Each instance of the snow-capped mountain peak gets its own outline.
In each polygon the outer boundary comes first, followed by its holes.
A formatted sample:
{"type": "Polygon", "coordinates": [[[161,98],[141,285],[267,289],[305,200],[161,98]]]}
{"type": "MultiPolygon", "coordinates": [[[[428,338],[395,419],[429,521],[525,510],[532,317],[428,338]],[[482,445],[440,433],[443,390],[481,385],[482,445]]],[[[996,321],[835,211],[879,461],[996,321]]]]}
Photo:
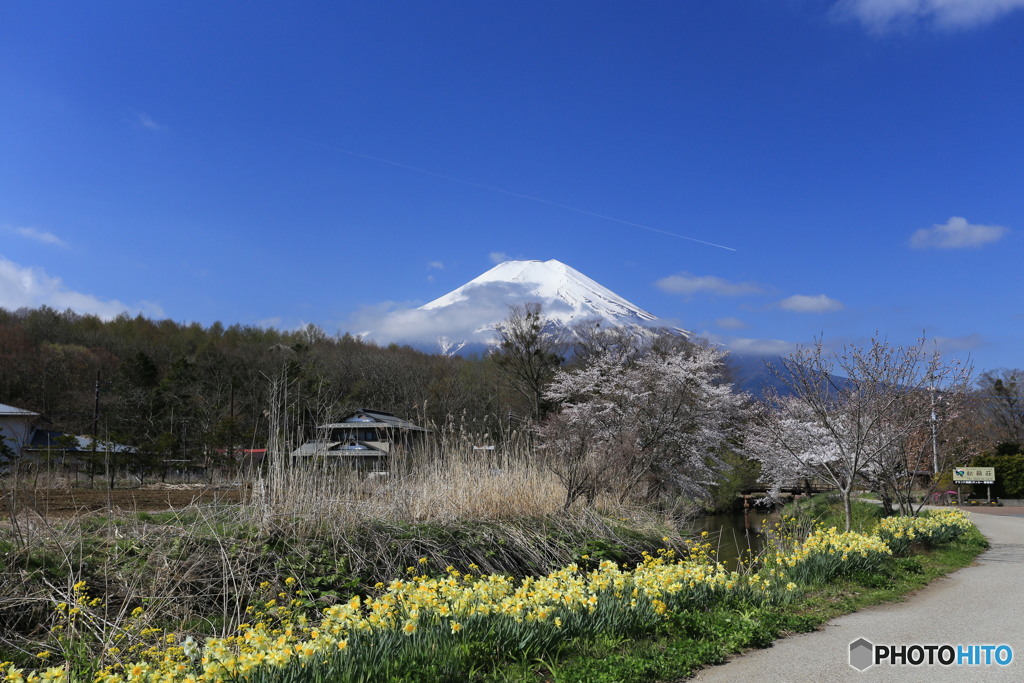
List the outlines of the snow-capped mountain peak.
{"type": "Polygon", "coordinates": [[[626,328],[646,337],[658,329],[685,336],[690,334],[661,320],[573,268],[557,260],[536,261],[506,261],[450,292],[417,308],[399,308],[381,313],[370,311],[354,320],[354,327],[368,331],[360,337],[380,343],[401,343],[425,350],[438,350],[446,355],[484,353],[497,342],[496,328],[509,317],[510,305],[539,304],[549,329],[569,328],[582,321],[597,321],[602,328],[626,328]]]}
{"type": "Polygon", "coordinates": [[[510,305],[539,303],[548,325],[554,328],[567,328],[581,321],[597,321],[606,327],[630,328],[645,336],[653,328],[667,329],[674,333],[689,336],[688,332],[662,323],[657,317],[613,292],[575,269],[557,260],[539,261],[505,261],[458,288],[410,312],[396,317],[395,324],[406,328],[413,327],[433,331],[433,338],[443,354],[478,352],[496,343],[496,327],[508,317],[510,305]]]}
{"type": "MultiPolygon", "coordinates": [[[[477,293],[504,287],[507,291],[509,304],[537,301],[543,304],[545,317],[566,326],[578,320],[599,318],[616,325],[630,324],[649,325],[658,320],[655,316],[625,299],[573,268],[557,260],[508,261],[501,263],[457,289],[420,307],[425,312],[471,302],[477,293]]],[[[479,329],[492,329],[499,320],[481,322],[479,329]]]]}

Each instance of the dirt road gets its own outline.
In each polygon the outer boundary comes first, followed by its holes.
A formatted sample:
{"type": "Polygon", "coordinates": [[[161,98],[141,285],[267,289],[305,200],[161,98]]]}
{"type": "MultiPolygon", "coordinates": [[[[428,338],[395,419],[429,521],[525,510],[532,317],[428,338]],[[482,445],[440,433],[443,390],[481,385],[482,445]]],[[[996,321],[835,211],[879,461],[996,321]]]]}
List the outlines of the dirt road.
{"type": "Polygon", "coordinates": [[[791,637],[776,643],[773,647],[734,658],[726,664],[701,671],[692,679],[699,682],[774,681],[783,682],[834,681],[1024,681],[1024,586],[1020,583],[1024,572],[1024,508],[971,509],[972,520],[991,543],[991,548],[979,556],[977,563],[938,580],[901,603],[873,607],[835,619],[816,632],[791,637]],[[849,666],[850,644],[861,638],[877,645],[1003,645],[1012,646],[1013,660],[1008,666],[938,665],[874,665],[861,672],[849,666]]]}

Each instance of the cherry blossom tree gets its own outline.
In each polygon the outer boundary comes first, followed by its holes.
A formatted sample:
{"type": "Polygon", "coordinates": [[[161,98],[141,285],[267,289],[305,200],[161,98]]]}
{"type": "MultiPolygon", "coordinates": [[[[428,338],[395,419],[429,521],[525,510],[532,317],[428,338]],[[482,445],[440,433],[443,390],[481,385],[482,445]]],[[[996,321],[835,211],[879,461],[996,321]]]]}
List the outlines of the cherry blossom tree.
{"type": "Polygon", "coordinates": [[[721,446],[734,435],[747,398],[722,379],[724,353],[711,347],[689,344],[666,351],[654,349],[631,362],[632,354],[609,349],[595,355],[579,369],[558,371],[544,395],[561,409],[541,426],[541,444],[548,454],[548,464],[566,487],[566,508],[581,497],[592,503],[600,491],[616,490],[620,499],[679,494],[695,498],[705,498],[724,464],[719,455],[721,446]]]}
{"type": "MultiPolygon", "coordinates": [[[[874,338],[869,345],[848,345],[840,352],[827,355],[820,340],[810,347],[799,348],[770,369],[789,391],[769,399],[747,440],[748,454],[762,463],[762,478],[771,483],[775,492],[786,483],[810,475],[835,487],[842,497],[847,530],[851,520],[851,497],[855,486],[886,481],[909,485],[906,479],[915,473],[911,451],[921,443],[914,438],[928,427],[931,416],[931,391],[941,387],[946,396],[962,395],[968,384],[971,370],[956,363],[944,363],[938,350],[929,351],[924,338],[911,347],[895,346],[874,338]]],[[[937,472],[933,461],[926,467],[934,482],[937,472]]]]}

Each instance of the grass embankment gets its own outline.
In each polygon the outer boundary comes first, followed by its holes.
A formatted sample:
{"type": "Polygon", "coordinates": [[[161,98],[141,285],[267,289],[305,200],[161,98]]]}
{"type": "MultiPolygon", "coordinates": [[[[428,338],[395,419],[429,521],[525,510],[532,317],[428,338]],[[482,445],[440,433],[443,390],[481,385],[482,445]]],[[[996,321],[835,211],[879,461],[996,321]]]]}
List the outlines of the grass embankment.
{"type": "Polygon", "coordinates": [[[111,653],[112,639],[128,625],[199,639],[234,634],[247,617],[245,610],[266,592],[262,584],[279,591],[288,577],[296,579],[310,610],[322,609],[354,593],[369,594],[377,582],[388,582],[424,556],[433,567],[477,565],[478,572],[519,577],[542,575],[587,555],[635,564],[643,552],[658,549],[667,534],[678,547],[681,540],[671,520],[618,504],[614,495],[598,501],[602,514],[581,506],[564,511],[564,488],[527,446],[480,455],[466,437],[445,445],[443,457],[432,451],[395,456],[390,478],[373,481],[322,463],[298,467],[285,458],[252,484],[252,492],[242,504],[196,506],[163,512],[121,511],[57,520],[25,509],[0,520],[0,659],[28,668],[42,665],[35,653],[51,650],[56,658],[63,654],[52,633],[55,604],[76,602],[75,585],[83,581],[102,608],[84,646],[100,666],[125,659],[124,653],[111,653]],[[144,615],[128,619],[140,607],[144,615]]]}
{"type": "Polygon", "coordinates": [[[425,557],[432,567],[476,567],[478,573],[524,576],[541,575],[587,555],[632,564],[663,544],[667,528],[658,520],[639,516],[609,519],[586,510],[552,516],[503,520],[455,520],[430,522],[366,521],[338,527],[330,524],[296,530],[284,525],[260,530],[234,505],[154,513],[145,511],[22,524],[18,535],[0,535],[0,662],[11,660],[21,666],[39,666],[35,653],[57,647],[49,631],[55,624],[54,605],[77,602],[74,586],[84,581],[90,596],[103,606],[87,646],[93,648],[97,659],[134,610],[141,607],[146,615],[134,625],[201,639],[233,633],[246,619],[246,607],[293,579],[309,609],[322,609],[355,593],[369,594],[377,582],[388,582],[425,557]]]}
{"type": "MultiPolygon", "coordinates": [[[[803,584],[789,601],[778,604],[756,605],[717,605],[700,612],[686,611],[676,614],[642,637],[601,636],[585,642],[577,642],[541,665],[520,662],[502,672],[481,679],[495,681],[632,682],[680,680],[709,665],[723,663],[729,655],[766,647],[778,638],[797,633],[810,632],[834,618],[873,605],[899,601],[934,580],[969,565],[989,544],[973,525],[953,538],[943,538],[942,534],[907,540],[905,532],[896,540],[890,531],[886,536],[899,550],[870,571],[837,572],[803,584]]],[[[805,520],[818,519],[822,527],[842,526],[844,516],[826,496],[817,496],[809,502],[787,508],[785,515],[796,515],[796,528],[804,525],[805,520]]],[[[853,529],[874,530],[881,519],[881,507],[868,503],[855,503],[853,529]]]]}
{"type": "MultiPolygon", "coordinates": [[[[342,603],[317,615],[310,595],[289,579],[279,595],[263,596],[249,605],[246,622],[226,638],[198,643],[143,626],[144,610],[139,610],[120,624],[124,651],[114,653],[113,680],[188,680],[189,675],[205,680],[295,681],[304,680],[405,680],[409,681],[498,680],[621,681],[676,680],[745,648],[765,646],[783,634],[812,630],[831,617],[871,604],[897,599],[942,574],[965,565],[986,545],[983,538],[953,513],[909,524],[875,523],[869,507],[858,511],[869,534],[846,534],[810,525],[805,518],[790,518],[773,530],[773,543],[756,565],[743,572],[729,572],[709,558],[706,544],[691,544],[678,559],[669,551],[648,557],[631,571],[612,561],[580,556],[580,562],[537,579],[516,580],[471,569],[469,574],[434,566],[432,558],[419,559],[404,577],[378,587],[364,598],[342,603]]],[[[76,661],[68,633],[85,636],[103,622],[90,616],[100,606],[80,584],[68,605],[59,610],[54,636],[80,674],[94,673],[94,664],[76,661]]]]}

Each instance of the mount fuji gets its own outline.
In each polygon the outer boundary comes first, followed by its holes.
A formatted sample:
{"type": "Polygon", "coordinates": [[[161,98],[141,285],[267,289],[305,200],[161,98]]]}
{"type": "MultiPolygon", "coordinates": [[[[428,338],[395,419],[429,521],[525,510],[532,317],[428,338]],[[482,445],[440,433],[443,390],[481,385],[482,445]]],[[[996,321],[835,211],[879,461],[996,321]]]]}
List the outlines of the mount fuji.
{"type": "MultiPolygon", "coordinates": [[[[373,330],[361,333],[360,337],[381,342],[406,344],[425,351],[453,355],[485,352],[496,344],[496,327],[509,316],[509,305],[540,303],[548,325],[563,329],[584,320],[596,320],[608,327],[625,327],[644,335],[651,334],[655,329],[689,337],[693,336],[691,332],[672,326],[569,266],[557,260],[539,261],[505,261],[456,289],[418,308],[394,310],[360,320],[363,328],[373,330]]],[[[768,372],[761,357],[731,354],[729,362],[736,386],[759,396],[770,386],[786,394],[787,388],[768,372]]]]}
{"type": "Polygon", "coordinates": [[[612,327],[629,327],[643,332],[651,328],[667,328],[678,334],[689,336],[687,331],[671,327],[652,314],[613,292],[575,269],[557,260],[539,261],[505,261],[456,289],[410,312],[433,321],[434,337],[443,353],[451,354],[484,348],[494,343],[496,326],[508,317],[508,306],[539,302],[548,325],[567,327],[584,320],[597,320],[612,327]],[[441,329],[444,321],[450,322],[451,330],[441,329]]]}

